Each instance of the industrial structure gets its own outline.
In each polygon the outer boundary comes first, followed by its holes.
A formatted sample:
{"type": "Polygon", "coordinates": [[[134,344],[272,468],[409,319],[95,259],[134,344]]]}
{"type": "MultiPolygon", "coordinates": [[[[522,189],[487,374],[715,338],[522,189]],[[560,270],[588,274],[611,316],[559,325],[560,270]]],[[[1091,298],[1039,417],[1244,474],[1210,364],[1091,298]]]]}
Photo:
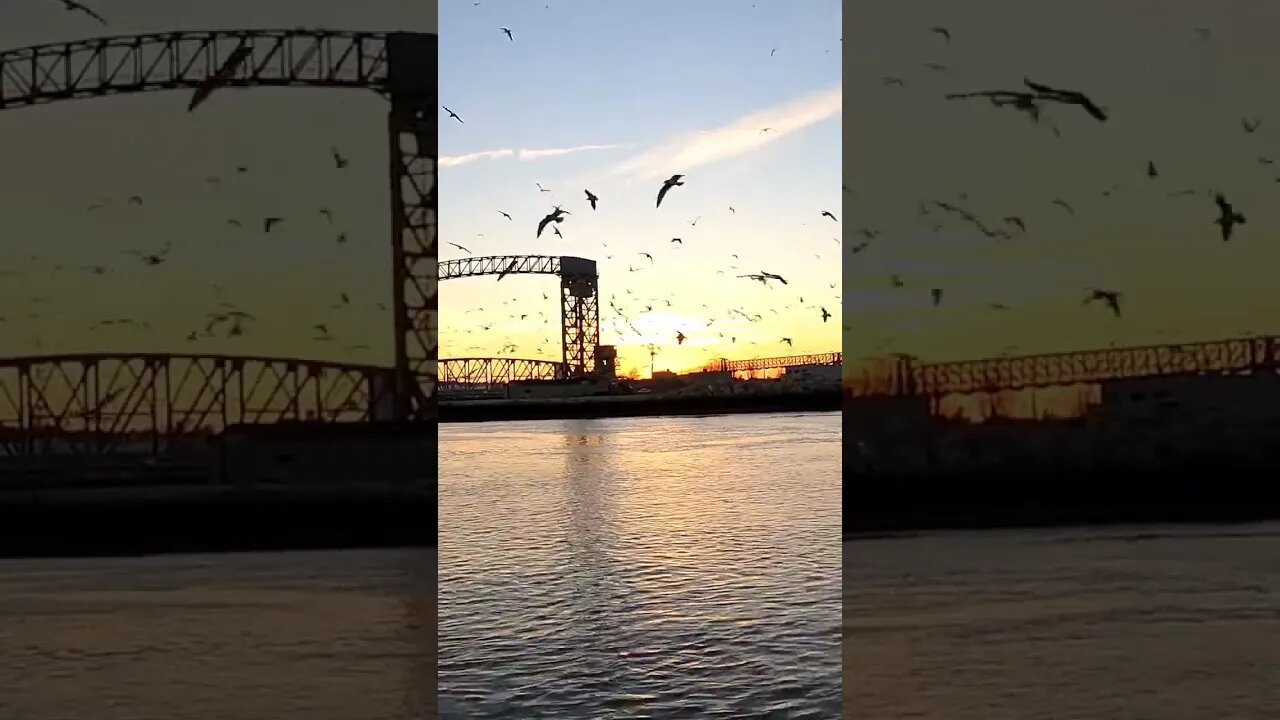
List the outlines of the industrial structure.
{"type": "MultiPolygon", "coordinates": [[[[185,448],[203,454],[211,438],[272,424],[306,429],[315,425],[415,424],[437,418],[438,379],[447,385],[496,385],[531,379],[574,381],[613,375],[614,348],[600,344],[598,271],[594,260],[565,256],[498,256],[439,262],[437,252],[437,102],[436,35],[417,33],[295,29],[190,31],[107,37],[0,51],[0,112],[57,102],[154,91],[207,89],[211,80],[232,88],[285,87],[373,91],[387,99],[392,226],[391,251],[393,362],[390,367],[273,357],[173,354],[67,354],[0,358],[0,459],[108,458],[125,455],[170,455],[185,448]],[[438,280],[506,274],[550,274],[560,278],[562,361],[497,358],[438,359],[438,280]],[[239,54],[245,58],[230,75],[222,72],[228,57],[239,54]]],[[[746,370],[813,363],[811,356],[726,363],[726,370],[746,370]]],[[[259,444],[285,446],[284,435],[259,444]]],[[[838,352],[817,362],[840,362],[838,352]]]]}
{"type": "MultiPolygon", "coordinates": [[[[388,99],[389,169],[391,200],[394,364],[387,373],[364,367],[358,372],[390,378],[374,394],[387,398],[390,416],[398,420],[431,420],[434,416],[438,358],[437,335],[437,37],[431,33],[295,30],[189,31],[99,38],[0,51],[0,112],[55,102],[163,90],[198,90],[215,78],[227,87],[299,87],[373,91],[388,99]],[[232,74],[224,77],[219,71],[233,52],[248,53],[232,74]]],[[[18,392],[34,393],[33,378],[46,371],[51,377],[74,364],[86,378],[101,378],[104,363],[116,368],[170,369],[176,363],[227,368],[225,377],[244,378],[245,368],[293,367],[313,378],[337,376],[349,368],[337,364],[264,358],[107,358],[82,356],[73,358],[28,358],[5,361],[4,368],[19,378],[18,392]]],[[[8,400],[20,416],[0,415],[0,423],[25,427],[62,417],[50,409],[42,417],[37,393],[8,400]]],[[[100,402],[107,392],[97,379],[77,385],[85,402],[100,402]]],[[[105,408],[99,406],[88,415],[93,423],[105,408]]],[[[373,405],[366,403],[366,420],[373,405]]]]}
{"type": "Polygon", "coordinates": [[[994,392],[1103,383],[1129,379],[1280,370],[1280,339],[1273,337],[1254,337],[1228,340],[1066,352],[1040,355],[923,364],[908,356],[896,356],[888,377],[858,395],[935,396],[994,392]]]}

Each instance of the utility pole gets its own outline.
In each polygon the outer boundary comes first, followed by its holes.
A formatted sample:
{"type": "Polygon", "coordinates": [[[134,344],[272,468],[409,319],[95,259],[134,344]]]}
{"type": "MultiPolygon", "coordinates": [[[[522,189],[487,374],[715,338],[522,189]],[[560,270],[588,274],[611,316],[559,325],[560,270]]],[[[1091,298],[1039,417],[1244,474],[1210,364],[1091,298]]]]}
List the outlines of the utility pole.
{"type": "Polygon", "coordinates": [[[655,345],[651,343],[647,346],[651,359],[651,369],[650,376],[651,380],[654,376],[655,368],[655,358],[657,351],[655,345]]]}

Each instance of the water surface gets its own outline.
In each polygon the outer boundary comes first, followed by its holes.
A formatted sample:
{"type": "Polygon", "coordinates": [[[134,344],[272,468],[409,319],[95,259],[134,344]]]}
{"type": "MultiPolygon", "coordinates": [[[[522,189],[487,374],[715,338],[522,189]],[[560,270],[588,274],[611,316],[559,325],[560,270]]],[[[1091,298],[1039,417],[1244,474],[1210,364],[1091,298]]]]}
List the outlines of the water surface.
{"type": "Polygon", "coordinates": [[[951,720],[1055,719],[1272,720],[1280,716],[1280,525],[1268,525],[933,533],[913,537],[845,542],[844,550],[845,716],[869,720],[944,718],[951,720]]]}
{"type": "Polygon", "coordinates": [[[440,693],[470,706],[476,717],[503,718],[838,718],[840,693],[840,414],[816,413],[441,425],[440,437],[440,693]]]}
{"type": "Polygon", "coordinates": [[[404,550],[165,556],[125,559],[0,560],[0,717],[27,720],[254,720],[279,717],[294,720],[403,720],[429,716],[434,710],[435,617],[434,612],[435,550],[404,550]]]}

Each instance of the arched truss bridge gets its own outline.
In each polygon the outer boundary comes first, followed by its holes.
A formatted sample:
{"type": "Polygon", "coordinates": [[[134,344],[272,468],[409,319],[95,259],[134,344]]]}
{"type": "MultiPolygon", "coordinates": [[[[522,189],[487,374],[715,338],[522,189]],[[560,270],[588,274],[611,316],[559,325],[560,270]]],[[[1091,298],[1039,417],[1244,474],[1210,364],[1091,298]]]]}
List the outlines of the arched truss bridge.
{"type": "MultiPolygon", "coordinates": [[[[562,360],[559,373],[550,377],[573,378],[591,374],[595,369],[595,350],[599,343],[598,273],[596,261],[578,257],[560,256],[519,255],[475,257],[439,262],[439,280],[489,275],[504,276],[522,274],[547,274],[560,276],[562,360]]],[[[463,382],[455,379],[479,372],[484,375],[502,377],[503,372],[537,372],[545,375],[526,377],[510,374],[507,379],[546,379],[546,373],[557,364],[542,361],[489,359],[453,359],[444,361],[446,382],[463,382]]]]}
{"type": "Polygon", "coordinates": [[[207,436],[233,424],[262,424],[298,420],[366,422],[394,418],[393,369],[292,359],[231,356],[94,354],[43,356],[0,359],[0,455],[31,455],[57,452],[106,453],[132,448],[153,451],[182,436],[207,436]]]}
{"type": "Polygon", "coordinates": [[[1152,377],[1275,370],[1280,367],[1280,340],[1273,336],[1181,344],[1169,344],[1113,349],[1068,352],[1043,355],[928,364],[917,364],[904,358],[898,368],[905,380],[896,390],[897,394],[933,395],[988,392],[1081,384],[1093,384],[1118,380],[1152,377]]]}
{"type": "Polygon", "coordinates": [[[59,101],[151,91],[204,88],[217,77],[219,87],[298,87],[358,89],[377,92],[389,100],[390,165],[393,265],[391,269],[395,347],[393,402],[397,419],[429,419],[435,416],[436,367],[438,358],[436,265],[437,259],[437,38],[433,34],[294,29],[189,31],[99,38],[0,51],[0,110],[10,110],[59,101]],[[248,55],[229,75],[219,72],[229,56],[240,50],[248,55]]]}

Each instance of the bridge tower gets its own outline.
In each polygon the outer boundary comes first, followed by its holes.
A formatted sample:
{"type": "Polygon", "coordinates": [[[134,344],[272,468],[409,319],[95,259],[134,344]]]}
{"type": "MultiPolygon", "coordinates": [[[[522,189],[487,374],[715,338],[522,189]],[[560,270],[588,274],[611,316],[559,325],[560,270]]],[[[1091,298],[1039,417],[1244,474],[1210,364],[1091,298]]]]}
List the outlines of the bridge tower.
{"type": "Polygon", "coordinates": [[[599,343],[598,275],[596,261],[563,255],[560,259],[561,297],[562,359],[567,379],[581,377],[594,373],[596,367],[596,349],[599,343]]]}
{"type": "Polygon", "coordinates": [[[390,144],[392,216],[393,303],[395,347],[394,416],[398,419],[435,419],[438,358],[437,123],[437,36],[417,33],[391,33],[386,38],[387,88],[391,106],[388,123],[390,144]]]}

